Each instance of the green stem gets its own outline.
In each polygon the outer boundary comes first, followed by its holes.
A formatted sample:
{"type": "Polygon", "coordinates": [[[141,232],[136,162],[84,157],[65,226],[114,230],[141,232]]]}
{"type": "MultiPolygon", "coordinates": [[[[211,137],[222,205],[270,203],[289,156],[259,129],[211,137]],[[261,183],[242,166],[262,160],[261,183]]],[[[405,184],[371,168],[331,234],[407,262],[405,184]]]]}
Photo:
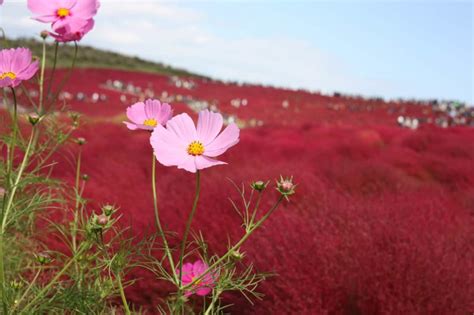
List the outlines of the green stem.
{"type": "Polygon", "coordinates": [[[54,54],[53,65],[50,75],[49,79],[48,84],[47,98],[51,97],[51,89],[53,84],[53,80],[57,64],[58,50],[59,42],[56,41],[55,46],[54,54]]]}
{"type": "Polygon", "coordinates": [[[25,153],[13,186],[12,185],[11,190],[9,193],[8,200],[4,211],[2,220],[1,225],[0,232],[2,235],[5,231],[8,215],[11,210],[13,204],[13,200],[15,196],[20,180],[27,165],[29,156],[31,149],[36,129],[34,126],[25,152],[25,153]]]}
{"type": "Polygon", "coordinates": [[[124,290],[122,283],[122,280],[119,274],[117,274],[117,277],[120,294],[122,301],[122,302],[124,306],[126,315],[130,315],[131,314],[126,298],[124,290]]]}
{"type": "Polygon", "coordinates": [[[200,172],[201,171],[197,170],[196,175],[196,187],[195,196],[192,209],[188,219],[186,225],[185,229],[181,246],[180,257],[180,262],[179,283],[179,287],[181,287],[182,283],[182,276],[183,262],[187,239],[190,229],[194,215],[195,214],[199,198],[200,192],[200,172]]]}
{"type": "Polygon", "coordinates": [[[42,58],[41,67],[40,78],[39,87],[40,91],[39,100],[39,112],[41,116],[43,114],[44,90],[44,81],[46,62],[46,39],[43,39],[42,52],[42,58]]]}
{"type": "Polygon", "coordinates": [[[278,207],[283,200],[284,196],[282,195],[271,209],[254,225],[252,229],[249,230],[241,239],[238,243],[237,243],[220,258],[216,261],[202,274],[198,277],[195,278],[192,282],[185,286],[180,289],[184,290],[190,287],[199,281],[219,264],[230,256],[234,251],[238,250],[254,231],[260,227],[278,207]]]}
{"type": "Polygon", "coordinates": [[[6,315],[7,304],[6,302],[5,289],[5,278],[4,263],[3,242],[3,235],[4,234],[0,233],[0,296],[2,304],[3,311],[6,315]]]}
{"type": "Polygon", "coordinates": [[[166,237],[165,233],[163,229],[160,221],[158,204],[157,200],[156,179],[156,159],[153,153],[152,156],[152,187],[154,206],[155,217],[155,221],[158,231],[162,238],[163,243],[165,252],[168,258],[173,275],[175,283],[178,283],[178,276],[177,276],[174,263],[166,237]]]}
{"type": "MultiPolygon", "coordinates": [[[[82,151],[82,147],[80,147],[78,155],[76,167],[75,186],[75,200],[74,217],[72,229],[71,233],[72,237],[72,248],[74,254],[77,250],[77,233],[78,229],[79,211],[80,200],[81,196],[80,191],[80,175],[81,169],[82,151]]],[[[75,264],[76,273],[79,278],[79,283],[81,283],[81,277],[79,273],[79,268],[78,264],[75,264]]]]}
{"type": "Polygon", "coordinates": [[[14,88],[13,87],[11,88],[13,100],[12,128],[12,137],[11,142],[8,146],[8,152],[7,157],[8,155],[7,166],[7,181],[8,185],[11,185],[11,181],[10,183],[13,168],[15,152],[18,130],[19,130],[18,126],[17,107],[17,101],[16,92],[14,88]]]}
{"type": "Polygon", "coordinates": [[[55,93],[52,99],[51,100],[50,106],[52,106],[57,99],[60,93],[64,87],[65,85],[69,80],[75,67],[76,62],[77,58],[78,50],[78,46],[77,42],[74,42],[75,47],[73,59],[71,66],[69,69],[68,73],[64,79],[62,81],[59,86],[59,88],[55,93]]]}

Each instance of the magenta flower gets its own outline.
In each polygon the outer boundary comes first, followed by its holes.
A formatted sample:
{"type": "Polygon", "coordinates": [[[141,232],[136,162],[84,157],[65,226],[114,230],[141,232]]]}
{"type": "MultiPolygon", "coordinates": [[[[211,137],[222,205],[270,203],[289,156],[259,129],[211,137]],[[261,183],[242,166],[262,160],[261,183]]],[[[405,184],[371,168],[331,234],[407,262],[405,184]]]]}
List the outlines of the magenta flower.
{"type": "Polygon", "coordinates": [[[7,87],[16,87],[23,81],[31,79],[39,69],[39,62],[37,61],[32,62],[32,54],[30,50],[25,48],[17,48],[15,49],[6,49],[0,50],[0,88],[7,87]]]}
{"type": "Polygon", "coordinates": [[[127,117],[132,122],[124,122],[129,129],[132,130],[140,129],[147,130],[152,130],[159,125],[165,125],[172,116],[173,112],[170,105],[166,103],[162,103],[158,100],[149,99],[144,102],[139,102],[127,108],[127,117]]]}
{"type": "Polygon", "coordinates": [[[223,154],[225,151],[239,142],[239,128],[233,123],[228,126],[223,132],[219,134],[223,125],[223,120],[222,115],[205,110],[199,113],[199,117],[196,130],[194,123],[189,115],[185,114],[181,114],[174,117],[167,123],[166,128],[159,125],[153,131],[150,141],[157,159],[162,164],[166,166],[176,166],[180,169],[184,169],[194,173],[198,170],[227,163],[212,158],[223,154]]]}
{"type": "MultiPolygon", "coordinates": [[[[209,267],[206,263],[201,260],[197,260],[194,264],[190,263],[183,264],[181,281],[184,286],[188,285],[198,278],[207,271],[209,267]]],[[[193,294],[196,294],[200,296],[204,296],[209,294],[215,286],[216,276],[211,272],[209,272],[200,279],[196,281],[196,283],[191,286],[190,289],[185,291],[184,296],[188,297],[193,294]]],[[[179,274],[180,272],[179,268],[177,268],[176,273],[179,274]]]]}

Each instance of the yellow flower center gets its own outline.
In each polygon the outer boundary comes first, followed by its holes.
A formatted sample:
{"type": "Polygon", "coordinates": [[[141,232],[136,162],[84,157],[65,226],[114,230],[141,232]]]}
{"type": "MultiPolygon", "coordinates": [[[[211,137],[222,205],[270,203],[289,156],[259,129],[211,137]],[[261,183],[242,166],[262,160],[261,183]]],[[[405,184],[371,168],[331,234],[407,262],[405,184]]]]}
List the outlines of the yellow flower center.
{"type": "Polygon", "coordinates": [[[143,123],[143,125],[150,127],[156,127],[158,123],[156,119],[150,118],[152,119],[146,119],[143,123]]]}
{"type": "Polygon", "coordinates": [[[0,74],[0,79],[10,78],[12,80],[16,79],[16,77],[17,77],[15,73],[11,72],[7,72],[0,74]]]}
{"type": "Polygon", "coordinates": [[[56,13],[58,17],[62,18],[66,17],[70,15],[70,10],[65,8],[61,8],[59,9],[58,9],[56,13]]]}
{"type": "Polygon", "coordinates": [[[187,150],[188,154],[195,156],[199,156],[203,154],[205,149],[202,143],[198,141],[194,141],[188,146],[187,150]]]}

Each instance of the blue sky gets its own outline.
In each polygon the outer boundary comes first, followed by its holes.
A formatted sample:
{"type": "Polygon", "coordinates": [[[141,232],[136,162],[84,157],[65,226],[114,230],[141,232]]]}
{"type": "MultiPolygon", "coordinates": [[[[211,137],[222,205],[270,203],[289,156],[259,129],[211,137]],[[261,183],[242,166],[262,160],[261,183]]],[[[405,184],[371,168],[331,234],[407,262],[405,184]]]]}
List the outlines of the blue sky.
{"type": "MultiPolygon", "coordinates": [[[[473,1],[406,1],[402,2],[384,1],[197,1],[104,1],[98,16],[96,29],[84,39],[84,43],[175,65],[218,78],[305,88],[327,92],[337,91],[390,98],[403,97],[458,99],[474,104],[473,17],[473,1]]],[[[2,10],[0,24],[11,36],[28,36],[45,27],[29,19],[24,0],[7,0],[2,10]]]]}

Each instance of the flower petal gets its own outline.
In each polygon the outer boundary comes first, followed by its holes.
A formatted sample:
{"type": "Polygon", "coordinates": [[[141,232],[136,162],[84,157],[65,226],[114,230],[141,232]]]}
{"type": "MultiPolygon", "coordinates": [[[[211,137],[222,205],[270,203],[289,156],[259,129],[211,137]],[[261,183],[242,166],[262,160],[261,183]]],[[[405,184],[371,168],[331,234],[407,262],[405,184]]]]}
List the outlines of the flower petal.
{"type": "Polygon", "coordinates": [[[195,158],[195,164],[197,169],[199,170],[219,165],[223,165],[227,164],[227,163],[220,161],[204,156],[198,156],[196,157],[195,158]]]}
{"type": "Polygon", "coordinates": [[[136,124],[143,124],[143,123],[147,118],[145,111],[145,104],[142,102],[138,102],[127,108],[126,113],[127,116],[129,120],[136,124]]]}
{"type": "Polygon", "coordinates": [[[197,125],[197,132],[199,139],[205,146],[211,143],[216,137],[221,130],[223,125],[223,118],[221,114],[212,112],[208,110],[202,110],[199,114],[197,125]]]}
{"type": "Polygon", "coordinates": [[[177,136],[185,141],[187,145],[196,140],[197,140],[197,134],[196,129],[194,123],[189,115],[185,113],[177,115],[167,122],[167,126],[168,130],[174,132],[177,136]]]}
{"type": "Polygon", "coordinates": [[[210,292],[211,294],[212,289],[208,287],[201,287],[199,288],[195,290],[197,291],[195,291],[198,296],[205,296],[209,294],[210,292]]]}
{"type": "Polygon", "coordinates": [[[223,154],[226,150],[235,145],[239,142],[240,131],[236,124],[230,124],[215,140],[206,146],[205,145],[205,150],[204,155],[210,157],[215,157],[223,154]]]}
{"type": "Polygon", "coordinates": [[[150,138],[150,142],[154,150],[155,155],[157,159],[162,165],[167,166],[178,166],[188,161],[188,157],[193,157],[189,155],[186,150],[186,144],[176,134],[160,125],[158,125],[154,130],[150,138]]]}

